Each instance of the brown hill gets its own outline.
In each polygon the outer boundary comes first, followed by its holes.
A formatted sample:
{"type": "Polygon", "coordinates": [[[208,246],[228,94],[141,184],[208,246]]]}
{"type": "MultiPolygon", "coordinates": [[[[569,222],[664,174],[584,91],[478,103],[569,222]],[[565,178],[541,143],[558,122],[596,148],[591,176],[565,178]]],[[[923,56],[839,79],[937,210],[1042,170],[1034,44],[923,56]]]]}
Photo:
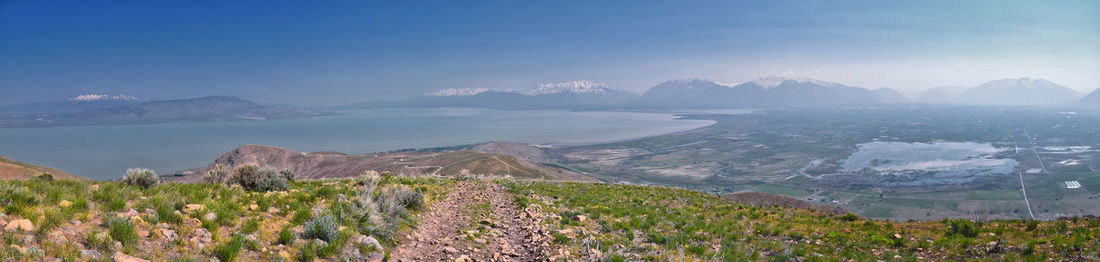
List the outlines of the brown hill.
{"type": "Polygon", "coordinates": [[[84,180],[87,178],[80,177],[58,169],[41,166],[17,161],[1,156],[0,157],[0,180],[13,179],[28,179],[43,173],[49,173],[56,179],[65,179],[84,180]]]}
{"type": "Polygon", "coordinates": [[[545,163],[550,162],[549,158],[545,155],[541,149],[530,145],[512,142],[496,141],[475,146],[472,150],[480,152],[500,154],[514,156],[529,162],[536,163],[545,163]]]}
{"type": "Polygon", "coordinates": [[[815,205],[798,199],[771,194],[756,192],[740,192],[738,193],[728,194],[722,195],[722,198],[736,202],[746,204],[757,206],[777,206],[801,209],[812,209],[837,214],[843,214],[848,213],[839,207],[822,205],[815,205]]]}
{"type": "Polygon", "coordinates": [[[218,165],[234,167],[244,165],[256,165],[262,168],[293,170],[299,179],[343,178],[356,177],[369,170],[407,175],[431,175],[452,176],[464,173],[489,175],[493,176],[538,179],[588,181],[592,181],[591,178],[570,171],[530,163],[509,155],[469,151],[415,152],[386,153],[357,155],[332,152],[319,152],[305,153],[277,147],[260,145],[244,145],[222,155],[213,163],[205,167],[182,172],[183,176],[174,180],[181,182],[199,182],[202,176],[218,165]]]}

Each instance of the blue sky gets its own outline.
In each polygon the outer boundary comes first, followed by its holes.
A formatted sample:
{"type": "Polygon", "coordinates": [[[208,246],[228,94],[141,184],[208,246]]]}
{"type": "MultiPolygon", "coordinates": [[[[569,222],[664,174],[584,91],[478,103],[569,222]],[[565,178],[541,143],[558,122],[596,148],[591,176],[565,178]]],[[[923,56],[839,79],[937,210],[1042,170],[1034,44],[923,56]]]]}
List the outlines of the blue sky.
{"type": "Polygon", "coordinates": [[[954,85],[973,86],[992,79],[1023,77],[1045,78],[1085,93],[1100,85],[1099,1],[494,1],[388,2],[352,1],[5,1],[0,2],[0,104],[61,99],[85,93],[125,94],[154,99],[220,95],[234,95],[261,101],[305,105],[327,105],[400,98],[447,88],[525,89],[543,81],[592,80],[606,82],[614,87],[638,92],[675,77],[738,81],[768,75],[795,75],[871,88],[890,87],[910,93],[935,86],[954,85]]]}

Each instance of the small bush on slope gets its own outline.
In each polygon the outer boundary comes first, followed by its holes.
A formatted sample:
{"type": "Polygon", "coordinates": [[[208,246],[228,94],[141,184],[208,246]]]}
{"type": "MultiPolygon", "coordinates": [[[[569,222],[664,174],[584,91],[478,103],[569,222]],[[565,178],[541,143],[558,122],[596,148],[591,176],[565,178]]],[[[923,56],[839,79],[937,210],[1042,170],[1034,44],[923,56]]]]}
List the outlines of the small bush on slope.
{"type": "Polygon", "coordinates": [[[143,168],[131,168],[126,171],[126,173],[123,178],[123,182],[132,185],[139,186],[143,188],[148,188],[153,186],[159,183],[159,178],[156,173],[152,170],[143,168]]]}
{"type": "Polygon", "coordinates": [[[304,230],[302,234],[302,239],[317,239],[325,241],[331,241],[337,239],[339,236],[339,226],[336,221],[331,215],[323,214],[306,222],[303,227],[304,230]]]}

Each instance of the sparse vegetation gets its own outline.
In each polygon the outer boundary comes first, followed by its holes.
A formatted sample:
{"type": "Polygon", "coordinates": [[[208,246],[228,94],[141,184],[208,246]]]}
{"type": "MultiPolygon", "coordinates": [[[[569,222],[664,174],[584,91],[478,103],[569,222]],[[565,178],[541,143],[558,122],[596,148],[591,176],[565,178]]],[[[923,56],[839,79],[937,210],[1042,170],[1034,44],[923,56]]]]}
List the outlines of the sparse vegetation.
{"type": "MultiPolygon", "coordinates": [[[[357,235],[372,236],[387,249],[394,247],[396,237],[415,225],[418,212],[446,193],[453,182],[448,180],[403,177],[369,173],[358,179],[288,182],[289,189],[279,192],[257,192],[222,184],[163,184],[147,188],[116,182],[16,180],[0,181],[0,204],[9,221],[27,217],[38,229],[28,232],[3,232],[0,260],[86,260],[78,248],[50,240],[59,237],[104,255],[119,251],[154,261],[191,260],[308,260],[314,258],[338,260],[347,258],[346,250],[374,251],[373,246],[350,246],[357,235]],[[9,247],[14,244],[31,251],[20,252],[9,247]],[[54,233],[78,230],[75,235],[54,233]],[[24,242],[25,236],[35,236],[31,242],[24,242]]],[[[531,210],[542,210],[550,250],[569,249],[572,260],[726,260],[765,260],[777,257],[790,260],[813,260],[821,257],[866,260],[966,259],[978,253],[993,260],[1085,260],[1097,258],[1100,222],[1092,217],[1058,221],[975,221],[960,219],[903,223],[871,220],[808,210],[743,205],[697,191],[655,187],[576,183],[502,181],[512,195],[504,199],[531,210]]],[[[496,207],[483,203],[466,207],[472,212],[485,215],[496,207]]],[[[486,231],[476,231],[476,238],[486,237],[486,231]]],[[[462,221],[478,226],[483,221],[462,221]]],[[[473,181],[468,183],[498,183],[490,181],[473,181]]]]}
{"type": "Polygon", "coordinates": [[[129,218],[116,218],[109,223],[108,228],[110,237],[126,246],[134,245],[138,240],[138,236],[134,227],[129,218]]]}
{"type": "Polygon", "coordinates": [[[916,260],[920,257],[938,260],[964,260],[981,253],[987,260],[1035,260],[1100,257],[1100,220],[1086,219],[1045,222],[1027,222],[1016,220],[997,220],[978,222],[965,219],[952,219],[941,221],[896,222],[867,220],[851,214],[839,216],[820,211],[777,207],[756,207],[732,202],[701,192],[670,188],[580,183],[526,182],[503,181],[517,195],[528,196],[529,205],[539,205],[555,216],[545,221],[554,247],[571,250],[577,260],[603,260],[692,261],[819,260],[823,258],[843,258],[857,261],[872,260],[916,260]],[[575,219],[583,215],[587,220],[575,219]]]}

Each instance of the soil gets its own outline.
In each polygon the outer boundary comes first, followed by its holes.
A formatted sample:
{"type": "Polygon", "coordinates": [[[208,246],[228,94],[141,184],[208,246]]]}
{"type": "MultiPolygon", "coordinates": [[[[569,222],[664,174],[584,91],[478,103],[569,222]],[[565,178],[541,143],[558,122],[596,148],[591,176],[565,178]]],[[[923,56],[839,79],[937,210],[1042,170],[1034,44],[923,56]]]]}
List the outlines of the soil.
{"type": "Polygon", "coordinates": [[[515,204],[514,196],[501,185],[488,181],[461,181],[448,194],[445,198],[432,204],[432,209],[421,216],[417,228],[411,233],[402,237],[398,245],[391,253],[391,261],[467,261],[471,259],[475,261],[539,261],[546,260],[549,234],[542,226],[542,213],[535,207],[522,209],[515,204]]]}

